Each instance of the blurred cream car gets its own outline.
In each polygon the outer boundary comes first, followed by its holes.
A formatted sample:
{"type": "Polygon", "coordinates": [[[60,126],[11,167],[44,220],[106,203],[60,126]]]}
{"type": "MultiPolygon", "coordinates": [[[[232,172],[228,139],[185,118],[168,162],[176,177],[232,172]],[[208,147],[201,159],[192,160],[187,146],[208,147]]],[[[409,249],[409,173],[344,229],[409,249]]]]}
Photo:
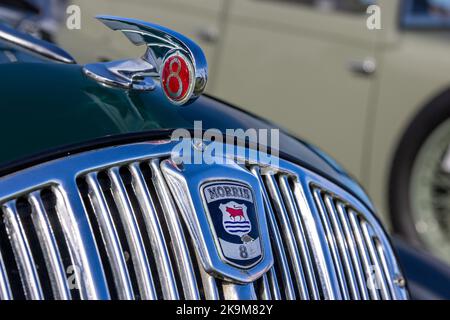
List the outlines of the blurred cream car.
{"type": "Polygon", "coordinates": [[[75,55],[80,63],[101,59],[131,58],[144,51],[139,48],[132,48],[120,34],[110,32],[92,17],[98,13],[127,16],[165,25],[195,39],[205,51],[212,77],[209,81],[207,91],[213,95],[239,105],[246,106],[247,110],[278,123],[297,135],[321,147],[345,166],[366,188],[377,206],[383,209],[384,219],[394,230],[413,242],[430,247],[440,256],[450,261],[450,63],[450,1],[444,0],[227,0],[73,0],[81,9],[81,29],[70,30],[66,28],[59,34],[59,43],[75,55]],[[381,10],[381,29],[369,30],[367,20],[376,18],[368,7],[377,4],[381,10]]]}

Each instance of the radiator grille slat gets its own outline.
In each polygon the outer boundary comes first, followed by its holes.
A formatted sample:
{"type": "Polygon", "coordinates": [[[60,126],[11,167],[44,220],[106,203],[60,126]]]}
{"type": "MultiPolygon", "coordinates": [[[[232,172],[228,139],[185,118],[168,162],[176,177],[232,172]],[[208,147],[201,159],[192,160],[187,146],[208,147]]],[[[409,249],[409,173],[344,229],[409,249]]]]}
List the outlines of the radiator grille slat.
{"type": "Polygon", "coordinates": [[[348,286],[350,293],[352,299],[356,300],[360,300],[360,295],[355,273],[353,265],[350,256],[348,245],[344,238],[344,232],[340,221],[338,218],[337,213],[334,202],[330,195],[325,195],[325,204],[328,211],[331,222],[333,233],[336,240],[339,252],[344,269],[346,277],[346,282],[348,286]]]}
{"type": "Polygon", "coordinates": [[[299,245],[299,250],[302,257],[302,260],[305,272],[305,276],[308,282],[309,290],[313,300],[320,300],[320,294],[316,278],[312,260],[310,254],[310,249],[307,243],[305,235],[304,227],[300,218],[301,217],[298,209],[296,206],[292,192],[289,183],[288,178],[285,174],[280,177],[280,186],[288,212],[294,228],[295,234],[295,238],[299,245]]]}
{"type": "Polygon", "coordinates": [[[55,209],[63,237],[66,244],[70,260],[67,270],[68,281],[72,287],[72,292],[77,292],[80,298],[86,300],[110,299],[111,297],[98,249],[86,209],[84,205],[75,180],[76,179],[72,179],[59,186],[52,185],[50,189],[56,200],[55,209]]]}
{"type": "MultiPolygon", "coordinates": [[[[204,295],[206,300],[219,300],[219,291],[217,285],[216,279],[212,276],[202,269],[200,270],[199,270],[201,278],[203,290],[204,290],[204,295]]],[[[202,266],[198,256],[196,254],[197,264],[198,266],[202,266]]]]}
{"type": "Polygon", "coordinates": [[[338,203],[337,207],[338,209],[339,217],[342,224],[347,243],[349,250],[353,263],[354,269],[358,283],[362,299],[366,300],[370,299],[369,293],[367,289],[366,281],[360,257],[353,232],[352,232],[348,215],[344,205],[342,203],[338,203]]]}
{"type": "Polygon", "coordinates": [[[108,170],[108,175],[110,178],[112,185],[112,191],[126,235],[131,252],[131,256],[137,279],[140,295],[143,300],[153,300],[157,298],[150,267],[148,260],[141,233],[138,227],[135,214],[130,201],[126,192],[125,187],[119,172],[119,168],[113,167],[108,170]]]}
{"type": "Polygon", "coordinates": [[[276,275],[274,267],[272,267],[269,271],[267,275],[267,281],[270,289],[270,293],[273,300],[281,300],[282,297],[281,296],[280,289],[276,275]]]}
{"type": "Polygon", "coordinates": [[[161,223],[157,215],[156,210],[147,187],[138,163],[132,163],[129,167],[132,177],[132,182],[144,219],[147,229],[147,233],[151,239],[151,243],[158,272],[159,278],[162,288],[163,298],[172,300],[179,298],[175,277],[169,255],[168,250],[161,227],[161,223]]]}
{"type": "Polygon", "coordinates": [[[60,300],[67,300],[71,298],[71,296],[62,260],[58,246],[43,203],[39,191],[35,191],[29,195],[29,201],[32,208],[32,212],[31,214],[33,221],[45,259],[55,299],[60,300]]]}
{"type": "Polygon", "coordinates": [[[314,262],[314,266],[318,283],[321,288],[321,299],[342,299],[340,292],[340,285],[333,266],[333,259],[332,259],[326,234],[323,227],[318,209],[312,192],[309,192],[309,182],[299,176],[293,176],[292,190],[302,221],[305,226],[305,233],[310,244],[311,256],[314,262]]]}
{"type": "Polygon", "coordinates": [[[266,207],[266,214],[268,221],[269,231],[273,239],[273,243],[272,244],[274,248],[273,250],[276,257],[276,265],[280,270],[282,282],[282,287],[284,290],[285,298],[293,301],[296,297],[294,286],[291,276],[290,269],[289,265],[288,265],[286,253],[283,244],[282,239],[275,216],[271,205],[269,196],[264,184],[260,171],[260,167],[252,167],[251,171],[253,172],[258,179],[260,183],[262,192],[266,207]]]}
{"type": "Polygon", "coordinates": [[[286,245],[295,278],[300,296],[300,299],[309,300],[309,294],[300,257],[300,252],[293,236],[293,232],[282,198],[280,191],[273,175],[268,174],[266,177],[266,184],[269,190],[274,206],[279,218],[281,227],[281,231],[284,236],[283,238],[286,245]]]}
{"type": "Polygon", "coordinates": [[[382,246],[378,240],[376,242],[376,247],[378,254],[382,267],[383,273],[384,271],[385,279],[386,279],[390,290],[391,298],[396,296],[394,285],[395,281],[390,274],[390,268],[387,261],[386,257],[386,253],[383,246],[382,246]]]}
{"type": "Polygon", "coordinates": [[[350,297],[344,272],[339,252],[337,248],[336,240],[334,234],[333,234],[331,225],[320,190],[316,189],[313,191],[316,202],[322,221],[323,226],[325,231],[334,263],[336,272],[339,282],[343,299],[347,300],[351,298],[350,297]]]}
{"type": "Polygon", "coordinates": [[[89,187],[89,196],[99,225],[101,230],[112,271],[114,275],[114,282],[120,299],[133,299],[134,295],[130,277],[126,264],[124,253],[121,243],[108,206],[104,195],[97,177],[97,173],[91,173],[86,176],[86,181],[89,187]]]}
{"type": "Polygon", "coordinates": [[[373,275],[373,281],[372,285],[374,285],[380,289],[382,298],[386,300],[390,299],[390,294],[388,289],[384,272],[381,267],[381,263],[379,259],[377,251],[376,251],[374,242],[372,237],[373,233],[370,226],[364,221],[361,222],[361,227],[366,246],[368,247],[369,254],[371,258],[373,265],[373,271],[375,271],[370,274],[373,275]]]}
{"type": "Polygon", "coordinates": [[[269,282],[266,274],[262,276],[261,281],[261,287],[260,291],[262,291],[258,294],[260,294],[261,300],[272,300],[272,296],[270,290],[269,282]]]}
{"type": "Polygon", "coordinates": [[[42,289],[37,271],[35,262],[31,251],[30,246],[20,219],[15,200],[5,203],[3,209],[5,222],[8,233],[11,240],[12,246],[19,269],[26,298],[33,300],[38,300],[43,299],[43,294],[42,289]]]}
{"type": "MultiPolygon", "coordinates": [[[[368,250],[365,244],[365,242],[357,214],[353,210],[349,210],[349,215],[350,221],[358,248],[362,261],[366,277],[366,282],[373,273],[372,262],[371,262],[368,250]]],[[[379,294],[374,285],[368,285],[369,292],[373,300],[379,300],[380,298],[379,294]]]]}
{"type": "Polygon", "coordinates": [[[188,253],[189,253],[185,236],[183,232],[176,207],[170,195],[170,191],[160,170],[159,159],[155,159],[150,162],[153,175],[153,179],[165,216],[170,235],[173,240],[172,245],[177,258],[176,261],[183,286],[183,288],[185,299],[192,300],[197,300],[200,298],[195,275],[191,258],[188,253]]]}
{"type": "Polygon", "coordinates": [[[0,254],[0,300],[10,300],[13,298],[11,289],[10,284],[5,266],[1,252],[0,254]]]}

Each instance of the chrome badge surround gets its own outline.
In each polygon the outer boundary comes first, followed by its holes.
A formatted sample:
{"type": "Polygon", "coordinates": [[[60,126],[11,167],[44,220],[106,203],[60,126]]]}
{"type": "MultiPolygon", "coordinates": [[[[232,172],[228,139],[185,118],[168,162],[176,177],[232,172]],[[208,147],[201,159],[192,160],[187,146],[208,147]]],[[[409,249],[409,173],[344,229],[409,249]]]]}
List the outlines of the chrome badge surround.
{"type": "MultiPolygon", "coordinates": [[[[256,191],[261,190],[258,179],[247,170],[235,163],[229,163],[210,165],[189,164],[177,165],[173,160],[169,159],[161,162],[161,169],[165,176],[172,193],[176,195],[177,203],[190,232],[198,246],[199,257],[206,271],[211,274],[229,281],[241,283],[249,283],[255,281],[270,269],[273,264],[273,259],[263,199],[261,193],[256,191]],[[256,257],[249,264],[243,260],[232,259],[224,251],[219,236],[216,223],[204,195],[203,190],[213,184],[235,184],[248,188],[252,193],[254,207],[251,214],[251,219],[253,240],[258,242],[254,242],[250,245],[254,248],[259,246],[261,253],[256,252],[256,257]]],[[[240,202],[236,197],[231,199],[240,202]]],[[[230,239],[225,237],[225,241],[230,239]]]]}
{"type": "Polygon", "coordinates": [[[181,34],[159,25],[134,19],[103,15],[95,17],[113,30],[120,30],[135,46],[145,45],[147,49],[141,58],[130,59],[99,63],[86,64],[82,69],[85,74],[103,85],[121,88],[126,90],[147,91],[153,91],[157,87],[156,82],[161,82],[161,74],[165,61],[174,55],[181,55],[188,65],[191,77],[187,94],[182,100],[173,100],[161,89],[171,103],[177,105],[183,105],[198,98],[205,89],[208,75],[208,68],[206,58],[201,48],[193,41],[181,34]]]}

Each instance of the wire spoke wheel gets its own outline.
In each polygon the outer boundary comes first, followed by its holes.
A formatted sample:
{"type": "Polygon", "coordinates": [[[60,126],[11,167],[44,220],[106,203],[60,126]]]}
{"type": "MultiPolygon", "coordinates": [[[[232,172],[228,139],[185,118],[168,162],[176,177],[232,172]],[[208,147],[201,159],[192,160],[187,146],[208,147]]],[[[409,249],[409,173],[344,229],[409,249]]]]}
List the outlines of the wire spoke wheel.
{"type": "Polygon", "coordinates": [[[450,119],[442,123],[430,134],[421,147],[418,152],[412,167],[410,184],[409,189],[411,205],[411,212],[415,228],[422,242],[438,256],[449,262],[450,262],[450,119]]]}

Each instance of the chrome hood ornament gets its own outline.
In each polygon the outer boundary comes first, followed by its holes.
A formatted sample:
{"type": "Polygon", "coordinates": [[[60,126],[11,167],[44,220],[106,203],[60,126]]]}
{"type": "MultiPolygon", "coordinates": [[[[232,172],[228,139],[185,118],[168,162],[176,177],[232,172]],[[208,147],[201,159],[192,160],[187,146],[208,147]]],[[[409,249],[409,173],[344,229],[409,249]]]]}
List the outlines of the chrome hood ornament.
{"type": "Polygon", "coordinates": [[[102,15],[95,17],[113,30],[119,30],[134,44],[138,46],[143,45],[147,47],[145,54],[141,58],[99,63],[86,64],[82,70],[89,76],[105,85],[122,88],[126,90],[153,91],[157,86],[154,80],[158,81],[165,95],[173,104],[182,105],[197,98],[205,89],[207,81],[207,64],[205,56],[201,48],[195,43],[186,37],[176,32],[162,26],[134,19],[102,15]]]}

